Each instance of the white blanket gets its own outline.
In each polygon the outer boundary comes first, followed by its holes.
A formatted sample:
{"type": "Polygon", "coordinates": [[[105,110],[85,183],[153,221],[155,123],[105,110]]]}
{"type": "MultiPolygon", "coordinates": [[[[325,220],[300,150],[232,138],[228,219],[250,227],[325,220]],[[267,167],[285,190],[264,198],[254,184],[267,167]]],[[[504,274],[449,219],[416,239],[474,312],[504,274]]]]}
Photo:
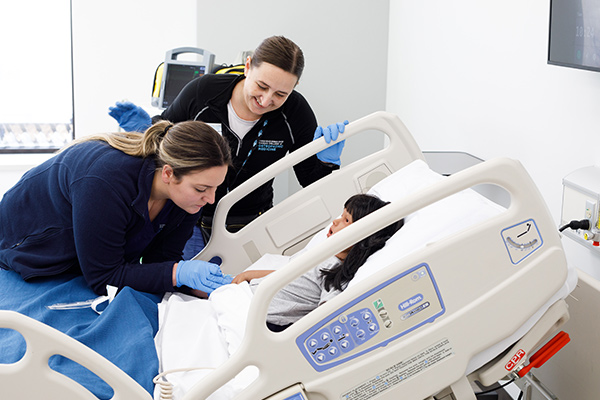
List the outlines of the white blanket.
{"type": "MultiPolygon", "coordinates": [[[[248,310],[252,295],[249,285],[245,282],[239,285],[226,285],[214,291],[208,301],[177,293],[166,294],[159,306],[159,330],[155,338],[161,372],[182,368],[202,367],[208,369],[185,372],[170,373],[166,377],[173,386],[173,399],[180,399],[192,386],[225,361],[238,349],[244,334],[248,310]]],[[[256,370],[246,369],[224,386],[210,396],[209,400],[231,399],[256,378],[256,370]]],[[[158,400],[160,388],[157,384],[154,397],[158,400]]]]}

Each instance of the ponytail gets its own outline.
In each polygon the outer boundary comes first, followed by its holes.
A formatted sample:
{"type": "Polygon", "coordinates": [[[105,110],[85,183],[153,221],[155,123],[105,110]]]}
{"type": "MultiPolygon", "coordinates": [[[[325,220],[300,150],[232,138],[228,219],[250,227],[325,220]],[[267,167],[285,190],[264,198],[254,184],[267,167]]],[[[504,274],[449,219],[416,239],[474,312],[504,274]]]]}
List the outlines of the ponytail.
{"type": "Polygon", "coordinates": [[[175,177],[180,177],[193,171],[198,171],[218,166],[231,165],[231,156],[229,147],[224,138],[207,124],[199,121],[187,121],[174,124],[168,121],[160,120],[148,128],[144,133],[134,132],[124,132],[104,134],[89,136],[72,142],[67,148],[88,141],[102,141],[130,156],[146,158],[155,157],[157,169],[169,164],[173,169],[175,177]]]}

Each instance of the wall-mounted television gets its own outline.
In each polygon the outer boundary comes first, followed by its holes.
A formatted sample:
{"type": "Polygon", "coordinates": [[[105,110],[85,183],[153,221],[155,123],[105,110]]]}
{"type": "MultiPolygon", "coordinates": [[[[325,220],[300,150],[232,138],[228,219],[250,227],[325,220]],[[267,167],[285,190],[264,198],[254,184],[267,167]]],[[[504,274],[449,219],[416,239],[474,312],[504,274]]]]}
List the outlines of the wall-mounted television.
{"type": "Polygon", "coordinates": [[[550,0],[550,13],[548,59],[548,64],[591,70],[600,72],[600,0],[550,0]]]}

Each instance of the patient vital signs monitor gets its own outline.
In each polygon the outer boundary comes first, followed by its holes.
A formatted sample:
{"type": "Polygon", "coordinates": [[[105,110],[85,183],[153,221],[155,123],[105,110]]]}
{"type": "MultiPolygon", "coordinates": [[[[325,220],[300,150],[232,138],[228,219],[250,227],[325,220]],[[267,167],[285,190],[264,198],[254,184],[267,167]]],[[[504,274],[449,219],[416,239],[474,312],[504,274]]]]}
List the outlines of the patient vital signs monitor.
{"type": "Polygon", "coordinates": [[[164,109],[171,105],[173,101],[186,84],[193,79],[210,72],[214,64],[215,55],[203,49],[190,47],[183,47],[170,50],[166,52],[165,61],[158,67],[156,72],[152,96],[152,105],[159,108],[164,109]],[[202,61],[193,61],[177,60],[178,56],[187,53],[203,55],[202,61]]]}

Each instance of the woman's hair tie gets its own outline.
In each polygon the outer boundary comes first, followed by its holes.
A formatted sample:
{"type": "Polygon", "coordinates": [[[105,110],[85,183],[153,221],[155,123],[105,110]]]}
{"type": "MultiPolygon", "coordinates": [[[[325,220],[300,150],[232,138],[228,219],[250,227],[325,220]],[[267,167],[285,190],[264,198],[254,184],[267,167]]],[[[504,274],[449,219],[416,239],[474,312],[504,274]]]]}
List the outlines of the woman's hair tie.
{"type": "Polygon", "coordinates": [[[169,124],[163,131],[159,136],[159,137],[163,138],[166,134],[170,128],[174,126],[174,124],[169,124]]]}

